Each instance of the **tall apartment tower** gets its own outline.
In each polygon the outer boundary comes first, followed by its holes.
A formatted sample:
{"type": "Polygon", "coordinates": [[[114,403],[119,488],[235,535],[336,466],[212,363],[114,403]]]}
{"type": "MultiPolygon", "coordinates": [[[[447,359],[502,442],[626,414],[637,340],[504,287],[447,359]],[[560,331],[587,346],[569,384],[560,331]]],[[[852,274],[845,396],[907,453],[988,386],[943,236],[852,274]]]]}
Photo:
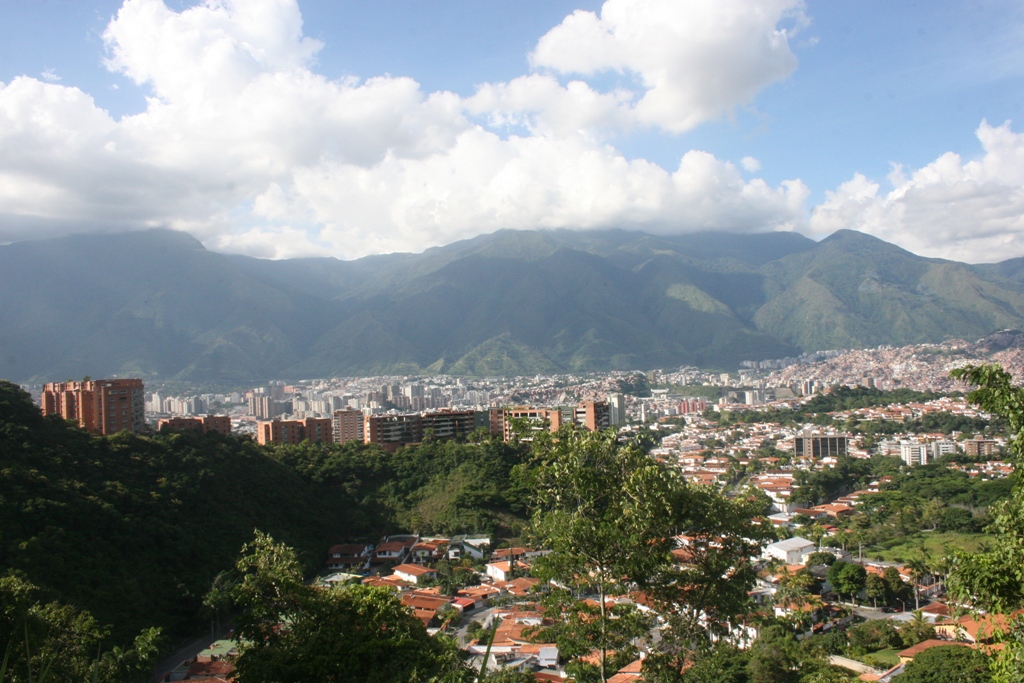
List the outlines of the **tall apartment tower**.
{"type": "Polygon", "coordinates": [[[609,407],[609,418],[610,424],[614,426],[626,424],[627,420],[626,411],[626,403],[625,396],[621,393],[608,394],[607,400],[609,407]]]}
{"type": "Polygon", "coordinates": [[[575,422],[590,431],[598,431],[606,429],[610,426],[610,412],[609,403],[602,401],[584,401],[577,406],[574,412],[575,422]]]}
{"type": "Polygon", "coordinates": [[[347,409],[333,411],[332,419],[333,429],[333,439],[335,443],[344,443],[352,440],[363,441],[364,414],[359,410],[347,409]]]}
{"type": "Polygon", "coordinates": [[[145,406],[144,387],[141,379],[114,379],[110,380],[89,380],[78,382],[48,383],[44,385],[41,398],[41,408],[44,415],[58,415],[67,420],[74,420],[84,429],[95,434],[110,435],[122,431],[138,432],[145,424],[145,406]]]}

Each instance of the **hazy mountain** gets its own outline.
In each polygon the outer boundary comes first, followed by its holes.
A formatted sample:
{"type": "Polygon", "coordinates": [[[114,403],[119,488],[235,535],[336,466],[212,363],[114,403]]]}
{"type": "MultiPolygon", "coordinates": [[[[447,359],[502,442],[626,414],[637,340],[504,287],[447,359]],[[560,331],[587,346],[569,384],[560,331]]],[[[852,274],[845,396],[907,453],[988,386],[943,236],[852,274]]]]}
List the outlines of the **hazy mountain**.
{"type": "Polygon", "coordinates": [[[867,235],[843,230],[818,243],[794,233],[740,234],[708,233],[663,237],[624,231],[503,231],[415,254],[375,256],[348,262],[325,258],[272,261],[213,253],[185,233],[157,231],[72,237],[0,246],[0,375],[21,381],[127,374],[149,378],[243,382],[270,378],[429,372],[496,375],[571,370],[626,369],[694,364],[730,369],[743,359],[775,358],[807,350],[937,341],[952,337],[978,338],[1002,328],[1024,327],[1024,260],[980,266],[923,258],[867,235]]]}

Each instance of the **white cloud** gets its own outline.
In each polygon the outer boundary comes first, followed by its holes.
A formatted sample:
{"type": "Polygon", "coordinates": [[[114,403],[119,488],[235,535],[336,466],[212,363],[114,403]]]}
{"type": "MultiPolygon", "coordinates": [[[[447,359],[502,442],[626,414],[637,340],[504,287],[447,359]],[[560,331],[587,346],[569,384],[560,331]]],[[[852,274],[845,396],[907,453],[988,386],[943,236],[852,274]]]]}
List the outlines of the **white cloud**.
{"type": "MultiPolygon", "coordinates": [[[[620,89],[603,92],[584,80],[561,81],[550,72],[538,72],[496,84],[484,84],[468,99],[448,92],[425,93],[413,79],[402,77],[329,80],[312,70],[321,44],[304,36],[296,0],[211,0],[176,13],[159,0],[128,0],[105,30],[109,66],[151,93],[142,112],[116,120],[79,89],[20,76],[0,90],[0,241],[78,231],[168,226],[191,232],[213,248],[274,257],[329,253],[347,258],[382,251],[417,250],[503,228],[637,228],[666,233],[702,229],[767,230],[800,227],[808,190],[799,180],[771,187],[759,179],[745,180],[736,167],[697,150],[685,154],[674,172],[642,159],[627,160],[609,141],[641,122],[679,131],[749,100],[757,89],[789,73],[793,64],[779,20],[802,7],[796,0],[750,3],[666,3],[636,0],[636,19],[630,19],[625,0],[608,0],[600,19],[576,13],[539,41],[534,62],[558,71],[619,68],[640,74],[642,92],[620,89]],[[593,21],[607,36],[589,37],[579,65],[567,64],[565,26],[593,21]],[[682,50],[679,39],[696,37],[690,24],[722,35],[682,50]],[[605,62],[595,53],[597,39],[611,41],[605,62]],[[678,14],[664,29],[669,6],[678,14]]],[[[740,165],[752,173],[751,159],[740,165]]]]}
{"type": "Polygon", "coordinates": [[[752,173],[760,171],[762,167],[761,162],[753,157],[747,156],[742,158],[740,163],[744,170],[752,173]]]}
{"type": "Polygon", "coordinates": [[[869,233],[919,254],[971,262],[993,262],[1024,253],[1024,135],[1012,131],[1009,122],[995,127],[983,121],[976,132],[984,153],[979,159],[965,162],[955,153],[944,154],[931,163],[908,174],[898,166],[889,176],[890,191],[884,193],[881,184],[858,174],[827,195],[826,201],[813,209],[810,226],[818,234],[827,234],[844,227],[869,233]]]}
{"type": "Polygon", "coordinates": [[[762,88],[787,77],[796,67],[796,58],[788,47],[791,31],[779,26],[788,19],[795,29],[806,23],[803,0],[606,0],[599,15],[579,9],[541,38],[531,57],[531,64],[560,72],[590,75],[609,70],[636,74],[645,91],[635,105],[636,120],[675,132],[690,130],[701,123],[729,114],[735,106],[751,102],[762,88]]]}

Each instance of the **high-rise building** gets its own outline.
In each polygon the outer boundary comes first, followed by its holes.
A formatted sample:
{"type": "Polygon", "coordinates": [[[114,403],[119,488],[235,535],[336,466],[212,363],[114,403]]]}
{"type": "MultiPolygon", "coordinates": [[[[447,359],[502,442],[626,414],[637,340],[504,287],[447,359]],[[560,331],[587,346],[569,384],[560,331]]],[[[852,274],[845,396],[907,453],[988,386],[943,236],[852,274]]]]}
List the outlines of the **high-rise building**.
{"type": "Polygon", "coordinates": [[[624,394],[620,393],[608,394],[607,400],[609,407],[609,416],[610,424],[616,426],[626,424],[627,420],[626,407],[626,402],[624,394]]]}
{"type": "Polygon", "coordinates": [[[463,411],[445,410],[436,412],[392,415],[367,415],[364,420],[363,437],[365,443],[375,443],[387,447],[396,447],[400,445],[421,442],[428,433],[439,439],[449,439],[467,435],[475,429],[475,411],[463,411]]]}
{"type": "Polygon", "coordinates": [[[918,442],[904,441],[900,443],[900,456],[904,463],[909,466],[916,465],[923,465],[928,464],[929,458],[929,450],[928,445],[918,442]]]}
{"type": "Polygon", "coordinates": [[[584,401],[575,408],[574,415],[574,422],[579,425],[583,426],[590,431],[598,431],[606,429],[610,426],[610,414],[609,403],[602,401],[584,401]]]}
{"type": "Polygon", "coordinates": [[[984,439],[979,435],[972,439],[968,439],[963,442],[964,451],[966,455],[974,457],[992,455],[998,453],[999,447],[997,442],[989,439],[984,439]]]}
{"type": "Polygon", "coordinates": [[[41,396],[41,408],[44,415],[58,415],[67,420],[74,420],[85,430],[98,434],[108,435],[123,431],[138,432],[145,424],[145,399],[142,379],[106,379],[45,384],[41,396]]]}
{"type": "Polygon", "coordinates": [[[822,458],[831,456],[848,455],[849,436],[844,434],[824,434],[804,432],[794,438],[794,454],[798,457],[822,458]]]}
{"type": "Polygon", "coordinates": [[[333,439],[335,443],[344,443],[352,440],[363,441],[364,416],[362,412],[358,410],[348,409],[334,411],[332,419],[333,429],[333,439]]]}

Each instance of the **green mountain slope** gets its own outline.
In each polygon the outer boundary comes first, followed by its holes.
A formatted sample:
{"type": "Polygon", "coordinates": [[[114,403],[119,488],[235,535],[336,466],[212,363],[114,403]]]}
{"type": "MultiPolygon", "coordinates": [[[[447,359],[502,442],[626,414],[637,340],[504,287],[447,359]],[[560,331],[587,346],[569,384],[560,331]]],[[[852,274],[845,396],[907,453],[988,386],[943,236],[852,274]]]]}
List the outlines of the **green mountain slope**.
{"type": "Polygon", "coordinates": [[[271,261],[212,253],[186,234],[160,230],[130,234],[82,236],[0,246],[0,375],[23,381],[117,374],[156,378],[243,383],[271,378],[445,371],[468,374],[645,368],[692,364],[731,369],[741,360],[781,357],[802,351],[981,337],[998,329],[1024,326],[1024,269],[1020,259],[981,267],[921,257],[867,235],[843,230],[818,243],[794,233],[653,235],[624,231],[502,231],[415,254],[391,254],[347,262],[329,258],[271,261]]]}

